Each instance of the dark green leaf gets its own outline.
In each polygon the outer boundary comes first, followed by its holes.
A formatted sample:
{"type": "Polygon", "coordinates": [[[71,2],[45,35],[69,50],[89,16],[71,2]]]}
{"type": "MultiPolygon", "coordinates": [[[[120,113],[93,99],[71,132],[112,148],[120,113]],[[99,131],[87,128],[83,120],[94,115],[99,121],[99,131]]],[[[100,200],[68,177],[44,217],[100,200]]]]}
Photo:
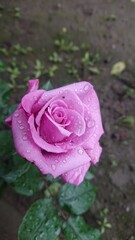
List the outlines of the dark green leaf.
{"type": "Polygon", "coordinates": [[[56,240],[56,239],[60,232],[61,223],[61,219],[58,216],[55,208],[54,207],[54,203],[49,199],[41,199],[37,201],[36,201],[30,208],[24,217],[22,222],[19,228],[19,234],[18,232],[19,239],[17,240],[56,240]]]}
{"type": "Polygon", "coordinates": [[[65,225],[64,234],[65,238],[63,239],[68,240],[97,240],[101,240],[101,235],[99,231],[99,230],[91,228],[85,223],[82,217],[70,217],[65,225]]]}
{"type": "Polygon", "coordinates": [[[18,164],[16,163],[15,162],[16,166],[14,164],[14,167],[11,172],[10,172],[6,175],[3,177],[5,181],[11,185],[17,193],[19,193],[23,195],[30,196],[34,195],[36,192],[40,191],[43,187],[44,183],[42,179],[39,171],[34,165],[30,163],[25,160],[23,161],[24,160],[20,157],[18,157],[18,164]]]}
{"type": "Polygon", "coordinates": [[[42,89],[44,89],[48,91],[53,89],[53,88],[52,84],[50,80],[49,80],[43,85],[42,89]]]}
{"type": "Polygon", "coordinates": [[[7,130],[4,130],[0,131],[0,158],[3,160],[10,158],[11,158],[11,155],[13,151],[13,142],[12,138],[11,131],[7,130]]]}
{"type": "Polygon", "coordinates": [[[83,213],[87,211],[90,208],[94,201],[96,196],[94,187],[90,184],[88,180],[85,180],[81,185],[77,186],[75,186],[68,184],[63,185],[59,196],[59,200],[62,207],[63,207],[70,210],[73,213],[78,215],[83,213]]]}

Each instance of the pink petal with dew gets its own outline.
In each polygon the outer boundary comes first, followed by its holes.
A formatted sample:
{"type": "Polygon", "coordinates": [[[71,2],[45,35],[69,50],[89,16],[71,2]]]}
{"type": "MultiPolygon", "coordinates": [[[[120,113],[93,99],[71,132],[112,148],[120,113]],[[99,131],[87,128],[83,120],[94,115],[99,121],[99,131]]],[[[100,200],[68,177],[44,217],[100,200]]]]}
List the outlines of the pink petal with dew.
{"type": "Polygon", "coordinates": [[[23,108],[27,113],[31,113],[32,111],[32,109],[34,105],[42,95],[44,92],[44,90],[37,90],[33,91],[27,94],[22,98],[21,103],[23,108]]]}
{"type": "Polygon", "coordinates": [[[91,159],[91,163],[94,164],[95,164],[99,161],[101,153],[102,153],[102,148],[99,143],[98,141],[94,146],[92,150],[88,149],[85,150],[90,157],[91,159]]]}
{"type": "Polygon", "coordinates": [[[28,120],[29,125],[32,137],[34,141],[37,145],[38,146],[42,149],[48,152],[55,153],[60,153],[65,151],[60,147],[58,146],[53,145],[55,144],[50,144],[48,143],[40,137],[38,132],[35,127],[34,120],[34,115],[31,115],[28,120]]]}
{"type": "Polygon", "coordinates": [[[78,167],[90,162],[90,158],[87,154],[82,147],[79,147],[73,150],[68,151],[67,153],[53,154],[45,152],[44,155],[45,158],[49,166],[52,168],[53,172],[53,177],[57,177],[61,175],[62,174],[66,173],[71,170],[78,167]]]}
{"type": "Polygon", "coordinates": [[[83,104],[79,97],[77,95],[73,90],[69,90],[67,85],[67,87],[55,89],[50,91],[46,91],[41,97],[37,103],[37,107],[36,104],[34,108],[33,107],[33,112],[37,111],[37,109],[41,109],[47,102],[46,108],[49,104],[53,104],[53,102],[59,101],[63,101],[67,106],[69,109],[73,109],[75,110],[83,116],[84,109],[83,108],[83,104]]]}
{"type": "Polygon", "coordinates": [[[29,161],[35,163],[35,165],[37,165],[40,170],[40,168],[43,170],[44,174],[51,174],[53,173],[52,169],[48,166],[44,157],[41,152],[41,150],[34,142],[31,136],[28,120],[27,116],[23,109],[18,109],[20,110],[16,110],[12,118],[12,131],[16,150],[21,156],[25,158],[29,161]]]}
{"type": "Polygon", "coordinates": [[[61,175],[71,170],[87,163],[89,163],[90,159],[86,152],[81,148],[76,149],[68,152],[69,153],[63,153],[59,154],[49,153],[45,152],[44,155],[41,153],[41,149],[35,144],[31,136],[31,133],[29,128],[27,116],[23,109],[19,109],[13,114],[12,125],[12,129],[14,140],[15,146],[18,153],[29,161],[34,163],[40,170],[43,174],[52,174],[53,178],[61,175]],[[20,121],[24,124],[22,125],[21,123],[20,125],[20,121]]]}
{"type": "Polygon", "coordinates": [[[69,171],[62,175],[62,177],[64,180],[65,181],[69,183],[73,184],[77,186],[78,185],[83,181],[86,174],[90,166],[90,163],[87,163],[81,166],[79,166],[79,167],[69,171]]]}
{"type": "Polygon", "coordinates": [[[70,124],[65,128],[72,133],[77,134],[75,135],[80,136],[84,134],[86,126],[85,124],[84,117],[83,117],[76,111],[75,110],[65,109],[65,110],[67,117],[68,121],[70,121],[70,124]]]}
{"type": "Polygon", "coordinates": [[[87,110],[89,114],[90,114],[92,119],[93,119],[95,123],[94,130],[95,130],[93,135],[88,139],[87,143],[83,145],[85,149],[86,148],[93,148],[96,142],[98,142],[101,136],[104,132],[102,124],[100,109],[99,102],[97,95],[93,88],[90,88],[87,93],[82,100],[83,100],[84,104],[88,105],[87,106],[87,110]]]}
{"type": "Polygon", "coordinates": [[[53,120],[46,114],[44,114],[41,120],[41,121],[39,129],[40,134],[42,138],[46,140],[46,141],[50,143],[54,143],[58,142],[63,141],[65,137],[69,136],[71,133],[62,127],[58,126],[60,125],[56,123],[54,124],[53,120]]]}
{"type": "Polygon", "coordinates": [[[37,79],[33,79],[35,80],[29,80],[28,83],[28,93],[31,92],[32,92],[38,89],[39,85],[39,80],[37,79]]]}

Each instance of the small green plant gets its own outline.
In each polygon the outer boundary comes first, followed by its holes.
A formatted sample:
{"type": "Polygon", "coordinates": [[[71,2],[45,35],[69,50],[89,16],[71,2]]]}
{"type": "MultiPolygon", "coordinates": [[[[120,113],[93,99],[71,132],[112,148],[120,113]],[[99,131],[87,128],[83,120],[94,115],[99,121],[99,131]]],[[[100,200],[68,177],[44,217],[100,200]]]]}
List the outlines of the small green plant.
{"type": "Polygon", "coordinates": [[[34,75],[37,79],[39,77],[43,74],[44,70],[44,67],[40,60],[38,59],[37,59],[35,64],[35,68],[34,75]]]}
{"type": "Polygon", "coordinates": [[[30,52],[32,52],[32,48],[30,46],[26,47],[21,46],[20,44],[17,44],[13,46],[12,50],[13,54],[17,55],[20,54],[24,54],[24,55],[30,52]]]}
{"type": "Polygon", "coordinates": [[[14,10],[14,17],[19,18],[20,18],[21,14],[20,13],[20,8],[19,7],[15,7],[14,10]]]}
{"type": "Polygon", "coordinates": [[[9,72],[11,81],[14,87],[16,84],[16,80],[20,74],[20,71],[17,65],[17,63],[16,58],[12,58],[11,64],[10,67],[7,67],[7,72],[9,72]]]}
{"type": "Polygon", "coordinates": [[[79,47],[74,44],[73,42],[66,38],[59,38],[61,39],[57,39],[54,41],[54,45],[57,47],[62,51],[69,52],[75,52],[79,50],[79,47]]]}
{"type": "Polygon", "coordinates": [[[58,66],[57,65],[54,65],[50,66],[47,70],[46,68],[45,74],[49,77],[51,78],[54,77],[55,73],[58,69],[58,66]]]}
{"type": "Polygon", "coordinates": [[[129,129],[133,127],[135,123],[135,117],[133,116],[123,116],[121,117],[117,120],[117,122],[118,124],[125,127],[129,128],[129,129]]]}
{"type": "Polygon", "coordinates": [[[109,212],[108,208],[104,208],[100,213],[100,219],[102,220],[98,221],[99,226],[100,225],[102,235],[105,231],[106,229],[107,228],[111,228],[112,227],[111,223],[108,222],[108,220],[107,216],[109,212]]]}
{"type": "Polygon", "coordinates": [[[75,67],[67,63],[66,66],[68,74],[73,75],[77,75],[78,71],[79,70],[75,67]]]}
{"type": "Polygon", "coordinates": [[[62,61],[62,59],[57,52],[54,52],[49,58],[50,61],[56,63],[61,63],[62,61]]]}

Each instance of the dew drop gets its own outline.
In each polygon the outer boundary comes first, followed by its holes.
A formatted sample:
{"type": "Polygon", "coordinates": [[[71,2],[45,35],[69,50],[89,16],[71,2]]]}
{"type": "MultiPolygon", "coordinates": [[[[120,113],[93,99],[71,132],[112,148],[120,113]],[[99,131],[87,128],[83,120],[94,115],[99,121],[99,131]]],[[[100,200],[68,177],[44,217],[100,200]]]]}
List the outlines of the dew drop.
{"type": "Polygon", "coordinates": [[[18,123],[22,123],[22,121],[20,120],[18,120],[18,123]]]}
{"type": "Polygon", "coordinates": [[[17,113],[15,113],[14,116],[17,117],[20,115],[17,113]]]}
{"type": "Polygon", "coordinates": [[[31,153],[30,152],[29,148],[28,150],[26,150],[27,153],[31,153]]]}
{"type": "Polygon", "coordinates": [[[33,100],[37,100],[37,96],[32,97],[35,99],[33,100]]]}
{"type": "Polygon", "coordinates": [[[26,141],[27,139],[27,137],[25,136],[23,136],[23,140],[26,141]]]}
{"type": "Polygon", "coordinates": [[[77,92],[78,91],[76,87],[75,92],[77,92]]]}
{"type": "Polygon", "coordinates": [[[82,155],[84,151],[83,149],[79,149],[78,152],[81,156],[82,155]]]}
{"type": "Polygon", "coordinates": [[[26,132],[21,133],[24,135],[26,135],[26,132]]]}
{"type": "Polygon", "coordinates": [[[51,166],[53,168],[51,169],[55,171],[56,167],[54,164],[51,166]]]}
{"type": "Polygon", "coordinates": [[[94,126],[94,121],[90,121],[87,123],[87,127],[90,128],[94,126]]]}
{"type": "Polygon", "coordinates": [[[66,163],[66,159],[63,159],[63,163],[66,163]]]}
{"type": "Polygon", "coordinates": [[[22,130],[24,129],[24,126],[20,125],[22,126],[18,127],[22,130]]]}
{"type": "Polygon", "coordinates": [[[87,91],[89,89],[89,85],[85,85],[84,87],[84,91],[87,91]]]}

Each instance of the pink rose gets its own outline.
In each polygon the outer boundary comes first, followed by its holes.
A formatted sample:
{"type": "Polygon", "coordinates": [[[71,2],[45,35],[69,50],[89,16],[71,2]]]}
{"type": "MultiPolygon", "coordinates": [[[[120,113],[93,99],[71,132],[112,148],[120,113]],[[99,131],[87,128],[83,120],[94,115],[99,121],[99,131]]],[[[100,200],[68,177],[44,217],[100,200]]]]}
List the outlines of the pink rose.
{"type": "Polygon", "coordinates": [[[21,102],[15,112],[6,119],[6,123],[11,126],[16,150],[20,155],[36,165],[43,174],[51,174],[54,178],[60,176],[67,182],[78,185],[83,181],[85,175],[91,164],[96,164],[99,160],[100,155],[102,150],[99,144],[99,140],[103,132],[98,98],[91,84],[87,82],[82,82],[76,83],[63,87],[49,91],[42,90],[38,90],[39,80],[29,80],[28,93],[22,98],[21,102]]]}

